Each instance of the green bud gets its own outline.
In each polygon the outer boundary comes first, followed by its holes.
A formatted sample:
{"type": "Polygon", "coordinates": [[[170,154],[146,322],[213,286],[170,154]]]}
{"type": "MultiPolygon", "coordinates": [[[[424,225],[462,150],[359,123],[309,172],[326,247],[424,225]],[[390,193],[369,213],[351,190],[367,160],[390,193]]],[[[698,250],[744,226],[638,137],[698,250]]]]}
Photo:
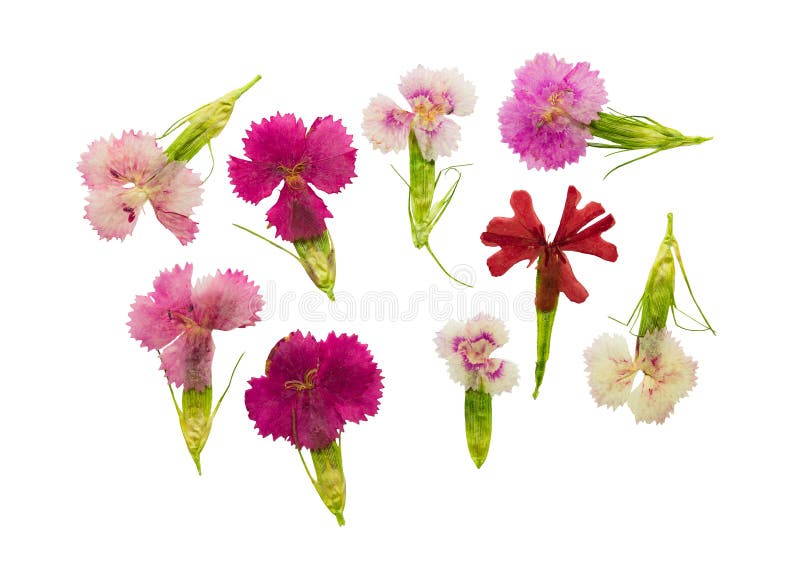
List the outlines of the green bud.
{"type": "Polygon", "coordinates": [[[226,94],[218,99],[203,106],[178,121],[166,131],[165,136],[184,124],[189,124],[166,149],[165,153],[170,160],[181,161],[189,161],[204,147],[209,144],[211,140],[219,135],[229,121],[235,102],[251,87],[260,80],[262,76],[258,75],[247,84],[226,94]]]}
{"type": "Polygon", "coordinates": [[[488,455],[490,444],[492,428],[492,396],[481,388],[475,390],[471,389],[466,391],[464,409],[466,438],[471,457],[477,468],[481,467],[488,455]]]}
{"type": "Polygon", "coordinates": [[[314,485],[320,497],[326,506],[335,516],[340,527],[345,524],[343,513],[346,497],[346,485],[343,471],[341,451],[339,444],[335,441],[325,448],[310,451],[317,479],[314,485]]]}
{"type": "Polygon", "coordinates": [[[667,216],[667,231],[657,253],[654,263],[649,273],[642,299],[639,337],[643,336],[649,332],[665,329],[670,310],[675,306],[674,292],[675,288],[675,264],[673,256],[672,247],[675,240],[672,232],[673,218],[670,212],[667,216]]]}
{"type": "Polygon", "coordinates": [[[329,233],[326,229],[323,234],[315,238],[295,240],[294,245],[299,257],[300,262],[315,285],[327,295],[331,301],[335,301],[334,288],[336,275],[335,250],[329,233]]]}
{"type": "Polygon", "coordinates": [[[180,426],[188,449],[200,475],[201,473],[200,455],[207,441],[211,428],[213,417],[211,413],[212,399],[212,387],[207,387],[204,391],[190,390],[182,392],[182,409],[179,413],[180,426]]]}

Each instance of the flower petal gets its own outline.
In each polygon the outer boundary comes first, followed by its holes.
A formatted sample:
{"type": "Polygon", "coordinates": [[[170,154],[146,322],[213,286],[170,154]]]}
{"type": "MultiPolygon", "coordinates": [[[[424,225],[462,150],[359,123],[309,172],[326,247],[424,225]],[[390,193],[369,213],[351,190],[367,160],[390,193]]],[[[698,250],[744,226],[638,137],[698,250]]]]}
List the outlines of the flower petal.
{"type": "Polygon", "coordinates": [[[299,190],[291,188],[288,184],[285,184],[278,200],[275,204],[267,213],[267,219],[270,226],[275,226],[277,235],[287,241],[294,241],[298,239],[309,239],[321,235],[326,229],[325,219],[333,217],[323,202],[306,184],[299,190]]]}
{"type": "Polygon", "coordinates": [[[636,371],[633,361],[624,338],[619,335],[611,336],[603,333],[584,353],[589,384],[592,396],[599,406],[603,405],[615,409],[628,400],[636,371]]]}
{"type": "Polygon", "coordinates": [[[275,167],[261,162],[255,162],[241,159],[231,156],[228,162],[229,174],[235,193],[242,199],[253,204],[257,204],[266,197],[270,196],[284,178],[283,173],[277,171],[275,167]]]}
{"type": "Polygon", "coordinates": [[[211,387],[212,383],[211,367],[214,353],[214,343],[211,335],[211,331],[197,326],[187,327],[185,332],[161,352],[162,367],[169,381],[178,387],[182,386],[185,391],[191,390],[202,391],[211,387]]]}
{"type": "Polygon", "coordinates": [[[157,220],[173,233],[184,246],[193,240],[198,230],[197,223],[188,217],[194,213],[194,207],[201,205],[202,181],[199,174],[192,171],[181,162],[170,162],[154,177],[149,186],[151,190],[150,200],[154,208],[157,220]]]}
{"type": "Polygon", "coordinates": [[[570,185],[558,230],[554,238],[553,244],[564,251],[575,251],[594,255],[609,261],[617,261],[617,250],[614,245],[602,239],[601,234],[611,228],[615,223],[613,216],[608,215],[592,225],[580,231],[593,220],[605,212],[604,206],[592,201],[580,209],[576,208],[581,199],[581,194],[574,186],[570,185]]]}
{"type": "Polygon", "coordinates": [[[182,268],[176,265],[173,270],[161,272],[154,281],[154,291],[145,296],[137,296],[129,314],[130,319],[129,324],[131,336],[139,341],[149,350],[156,350],[164,347],[184,331],[186,322],[181,316],[191,315],[193,311],[191,288],[192,264],[187,264],[182,268]]]}
{"type": "Polygon", "coordinates": [[[398,152],[405,148],[408,143],[408,138],[414,114],[404,110],[388,97],[384,95],[378,95],[370,100],[369,104],[363,111],[364,118],[362,124],[364,135],[368,138],[375,148],[385,152],[393,151],[398,152]]]}
{"type": "Polygon", "coordinates": [[[306,142],[306,155],[309,161],[306,169],[301,174],[305,180],[326,193],[335,193],[340,191],[348,184],[355,175],[356,150],[352,145],[353,138],[339,120],[333,120],[332,115],[322,118],[317,118],[309,130],[306,142]]]}
{"type": "Polygon", "coordinates": [[[229,268],[225,273],[217,271],[216,275],[202,278],[195,285],[192,296],[197,317],[196,321],[202,326],[209,329],[228,330],[254,325],[259,320],[258,313],[264,305],[263,300],[258,291],[258,286],[248,280],[247,276],[241,271],[232,272],[229,268]]]}
{"type": "Polygon", "coordinates": [[[536,305],[537,309],[547,312],[555,309],[558,295],[562,291],[572,302],[579,303],[584,302],[588,296],[588,292],[582,284],[576,278],[566,255],[557,251],[553,253],[553,248],[547,248],[546,261],[537,264],[538,274],[536,292],[536,305]]]}
{"type": "Polygon", "coordinates": [[[645,375],[645,379],[631,394],[628,403],[635,416],[637,422],[650,422],[663,423],[672,412],[676,403],[687,394],[695,386],[697,363],[686,355],[667,330],[651,332],[640,339],[637,363],[645,375]]]}
{"type": "Polygon", "coordinates": [[[448,112],[454,115],[465,116],[473,113],[476,101],[475,86],[470,82],[465,80],[462,74],[456,69],[441,69],[436,76],[437,87],[442,100],[448,104],[448,112]]]}
{"type": "Polygon", "coordinates": [[[507,360],[493,358],[489,360],[489,365],[480,375],[484,390],[489,394],[496,395],[513,389],[518,382],[519,371],[517,365],[507,360]]]}
{"type": "Polygon", "coordinates": [[[490,257],[487,262],[492,276],[498,276],[504,274],[513,264],[526,259],[531,263],[538,258],[547,244],[543,225],[534,211],[530,194],[523,190],[513,191],[510,202],[515,215],[511,218],[495,217],[488,223],[487,230],[481,236],[481,241],[487,246],[501,246],[501,250],[490,257]]]}
{"type": "Polygon", "coordinates": [[[136,196],[132,189],[94,189],[86,199],[85,218],[89,220],[94,229],[102,239],[110,240],[115,238],[123,240],[132,233],[138,219],[142,207],[146,199],[136,196]]]}
{"type": "Polygon", "coordinates": [[[418,141],[423,158],[430,161],[442,156],[449,156],[457,147],[460,136],[460,128],[456,123],[449,119],[441,117],[438,124],[429,130],[418,125],[414,126],[415,134],[418,141]]]}
{"type": "Polygon", "coordinates": [[[325,392],[327,399],[332,403],[343,420],[355,422],[363,421],[377,413],[383,387],[381,374],[367,345],[359,342],[357,335],[349,335],[343,334],[338,336],[331,332],[325,340],[320,343],[320,365],[316,381],[317,392],[325,392]]]}

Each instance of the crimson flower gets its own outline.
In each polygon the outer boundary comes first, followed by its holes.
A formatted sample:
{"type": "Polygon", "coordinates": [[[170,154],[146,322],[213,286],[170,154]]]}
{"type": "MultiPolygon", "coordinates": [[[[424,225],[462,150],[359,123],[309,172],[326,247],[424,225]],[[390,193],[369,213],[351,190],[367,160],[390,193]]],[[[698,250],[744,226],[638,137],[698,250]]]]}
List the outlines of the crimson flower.
{"type": "Polygon", "coordinates": [[[611,214],[590,225],[594,219],[605,213],[603,206],[592,201],[580,209],[576,208],[582,196],[574,186],[570,185],[559,227],[552,241],[547,241],[543,225],[534,211],[530,194],[523,190],[513,191],[510,201],[514,214],[512,218],[496,217],[489,222],[486,232],[481,235],[481,241],[488,246],[498,246],[502,248],[486,261],[492,276],[504,275],[514,264],[528,259],[528,267],[537,260],[538,278],[536,298],[536,309],[547,312],[554,310],[557,302],[558,294],[562,291],[572,302],[581,303],[588,297],[588,292],[575,276],[564,252],[571,251],[594,255],[608,261],[616,261],[618,255],[616,246],[602,239],[601,234],[611,228],[616,222],[611,214]]]}

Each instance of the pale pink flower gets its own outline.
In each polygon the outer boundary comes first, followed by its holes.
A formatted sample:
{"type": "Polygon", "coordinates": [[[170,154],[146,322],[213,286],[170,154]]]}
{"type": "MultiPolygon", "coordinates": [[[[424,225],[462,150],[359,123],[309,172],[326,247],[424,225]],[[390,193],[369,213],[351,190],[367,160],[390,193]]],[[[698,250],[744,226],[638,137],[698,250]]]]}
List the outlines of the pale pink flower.
{"type": "Polygon", "coordinates": [[[649,333],[640,338],[636,358],[631,357],[624,338],[620,336],[601,335],[584,353],[592,396],[600,407],[604,405],[614,409],[627,402],[637,421],[663,423],[672,412],[676,403],[688,394],[695,384],[697,363],[685,354],[678,343],[666,329],[649,333]],[[643,381],[632,390],[634,378],[640,370],[643,374],[643,381]]]}
{"type": "Polygon", "coordinates": [[[173,233],[183,245],[193,240],[198,229],[197,225],[190,217],[194,207],[201,203],[201,177],[187,168],[183,162],[170,161],[157,144],[154,136],[139,132],[127,131],[119,138],[99,139],[91,144],[87,152],[83,153],[78,167],[90,192],[87,201],[85,216],[103,239],[123,239],[131,234],[146,202],[152,203],[157,220],[173,233]]]}
{"type": "Polygon", "coordinates": [[[494,395],[510,390],[516,385],[518,377],[518,367],[513,363],[503,359],[494,358],[490,356],[493,351],[506,343],[508,339],[508,334],[502,321],[482,313],[466,322],[450,321],[437,335],[435,339],[438,354],[447,361],[451,378],[469,390],[477,390],[482,387],[485,392],[494,395]]]}
{"type": "Polygon", "coordinates": [[[176,265],[172,271],[162,271],[154,281],[154,291],[145,296],[137,296],[130,312],[130,334],[149,350],[161,350],[162,366],[170,382],[189,390],[203,391],[211,386],[211,367],[214,351],[214,343],[211,336],[211,330],[230,330],[254,325],[259,319],[257,314],[264,304],[257,287],[242,272],[229,270],[202,278],[192,287],[191,281],[193,266],[189,264],[182,268],[176,265]]]}
{"type": "Polygon", "coordinates": [[[400,79],[399,90],[410,105],[411,111],[404,110],[388,97],[382,94],[373,98],[365,109],[362,129],[375,148],[385,152],[402,150],[408,145],[409,131],[413,128],[423,156],[426,160],[434,160],[439,156],[448,156],[456,149],[460,136],[460,127],[446,116],[451,115],[466,116],[473,112],[476,98],[474,85],[466,80],[456,69],[429,70],[420,65],[400,79]]]}

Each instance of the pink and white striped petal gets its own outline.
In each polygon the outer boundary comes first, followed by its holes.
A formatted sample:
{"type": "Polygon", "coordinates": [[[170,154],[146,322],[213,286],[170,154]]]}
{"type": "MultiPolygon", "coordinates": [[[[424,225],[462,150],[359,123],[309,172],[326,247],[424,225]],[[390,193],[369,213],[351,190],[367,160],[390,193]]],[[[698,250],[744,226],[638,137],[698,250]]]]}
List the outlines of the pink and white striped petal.
{"type": "Polygon", "coordinates": [[[370,141],[375,149],[378,149],[385,153],[392,151],[399,152],[407,146],[409,133],[414,116],[411,112],[406,111],[399,107],[395,102],[385,95],[379,95],[374,97],[363,111],[364,117],[362,124],[363,133],[370,141]]]}
{"type": "Polygon", "coordinates": [[[441,156],[448,156],[457,149],[458,142],[460,138],[460,128],[456,123],[449,119],[442,117],[437,125],[431,129],[427,129],[415,124],[414,129],[423,157],[427,160],[434,160],[441,156]]]}
{"type": "Polygon", "coordinates": [[[628,401],[630,395],[634,377],[637,371],[627,346],[626,341],[622,336],[603,334],[584,352],[591,393],[598,406],[605,406],[615,409],[628,401]]]}

